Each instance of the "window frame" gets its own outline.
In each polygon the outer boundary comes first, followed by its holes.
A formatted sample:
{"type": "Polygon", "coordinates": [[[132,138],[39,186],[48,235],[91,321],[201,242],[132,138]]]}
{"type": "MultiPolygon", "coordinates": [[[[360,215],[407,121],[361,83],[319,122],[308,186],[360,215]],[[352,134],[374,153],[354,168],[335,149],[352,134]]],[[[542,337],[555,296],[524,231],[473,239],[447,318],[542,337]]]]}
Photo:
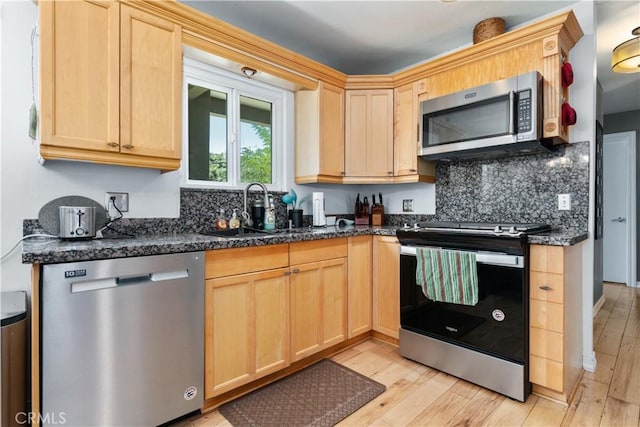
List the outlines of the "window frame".
{"type": "Polygon", "coordinates": [[[182,150],[183,160],[180,168],[182,186],[192,188],[227,189],[244,189],[248,183],[240,183],[240,124],[239,109],[241,96],[251,97],[271,103],[272,107],[271,151],[272,161],[272,183],[265,183],[268,190],[275,191],[286,191],[285,154],[287,136],[286,119],[286,107],[287,90],[238,75],[226,70],[204,62],[183,56],[183,139],[182,150]],[[225,93],[227,94],[227,182],[218,182],[189,179],[189,167],[188,88],[190,84],[225,93]]]}

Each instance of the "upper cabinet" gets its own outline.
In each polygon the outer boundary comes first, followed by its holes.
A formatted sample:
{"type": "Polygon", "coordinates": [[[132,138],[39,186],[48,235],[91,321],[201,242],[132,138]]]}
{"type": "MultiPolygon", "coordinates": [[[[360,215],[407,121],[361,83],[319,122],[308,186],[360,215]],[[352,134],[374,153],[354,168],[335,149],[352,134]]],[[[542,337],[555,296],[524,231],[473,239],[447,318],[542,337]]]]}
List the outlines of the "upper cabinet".
{"type": "Polygon", "coordinates": [[[346,90],[345,148],[345,181],[351,177],[393,177],[393,89],[388,89],[346,90]]]}
{"type": "Polygon", "coordinates": [[[118,2],[57,1],[53,2],[40,2],[41,62],[41,156],[46,159],[65,159],[172,170],[179,169],[181,153],[181,102],[182,62],[181,29],[179,25],[118,2]]]}
{"type": "Polygon", "coordinates": [[[394,170],[395,182],[435,182],[435,164],[418,157],[418,150],[420,142],[419,107],[419,102],[426,93],[427,78],[423,78],[418,81],[403,85],[394,89],[394,170]]]}
{"type": "Polygon", "coordinates": [[[344,110],[344,89],[324,82],[319,82],[316,90],[300,90],[295,94],[295,182],[299,184],[319,182],[332,183],[340,183],[344,174],[344,110]]]}

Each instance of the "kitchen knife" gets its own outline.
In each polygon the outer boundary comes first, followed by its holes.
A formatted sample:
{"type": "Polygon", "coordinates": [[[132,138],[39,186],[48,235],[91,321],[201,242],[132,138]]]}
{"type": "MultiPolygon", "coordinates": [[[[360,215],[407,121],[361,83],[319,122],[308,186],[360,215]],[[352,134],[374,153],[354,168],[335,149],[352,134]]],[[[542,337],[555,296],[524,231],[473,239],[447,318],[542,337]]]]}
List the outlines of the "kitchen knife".
{"type": "Polygon", "coordinates": [[[372,196],[372,206],[375,206],[376,204],[376,198],[374,193],[372,196]]]}
{"type": "Polygon", "coordinates": [[[379,196],[379,201],[380,205],[384,205],[382,195],[380,191],[379,196]]]}

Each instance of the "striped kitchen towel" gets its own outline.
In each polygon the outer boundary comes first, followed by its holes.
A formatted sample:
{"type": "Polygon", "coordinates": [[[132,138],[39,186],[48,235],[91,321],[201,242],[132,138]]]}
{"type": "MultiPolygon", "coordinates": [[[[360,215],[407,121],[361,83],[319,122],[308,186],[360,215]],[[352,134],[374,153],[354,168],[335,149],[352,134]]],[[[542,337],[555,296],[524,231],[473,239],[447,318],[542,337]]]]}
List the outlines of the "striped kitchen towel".
{"type": "Polygon", "coordinates": [[[476,305],[478,301],[478,286],[476,256],[474,252],[466,252],[433,248],[416,248],[417,265],[416,272],[416,284],[421,286],[424,294],[429,300],[451,303],[469,305],[476,305]]]}

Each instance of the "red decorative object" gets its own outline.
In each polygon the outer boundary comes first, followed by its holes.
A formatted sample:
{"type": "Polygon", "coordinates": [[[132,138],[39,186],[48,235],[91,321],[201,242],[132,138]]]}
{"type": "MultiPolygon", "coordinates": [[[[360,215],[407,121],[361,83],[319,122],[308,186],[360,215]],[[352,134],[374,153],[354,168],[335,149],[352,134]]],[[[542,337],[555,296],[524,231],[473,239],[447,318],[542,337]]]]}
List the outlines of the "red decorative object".
{"type": "Polygon", "coordinates": [[[573,82],[573,70],[571,64],[565,61],[562,65],[561,69],[562,87],[566,87],[570,86],[573,82]]]}
{"type": "Polygon", "coordinates": [[[575,109],[571,107],[568,103],[566,103],[566,102],[562,104],[562,125],[564,126],[568,126],[573,125],[576,123],[577,119],[577,115],[575,109]]]}

